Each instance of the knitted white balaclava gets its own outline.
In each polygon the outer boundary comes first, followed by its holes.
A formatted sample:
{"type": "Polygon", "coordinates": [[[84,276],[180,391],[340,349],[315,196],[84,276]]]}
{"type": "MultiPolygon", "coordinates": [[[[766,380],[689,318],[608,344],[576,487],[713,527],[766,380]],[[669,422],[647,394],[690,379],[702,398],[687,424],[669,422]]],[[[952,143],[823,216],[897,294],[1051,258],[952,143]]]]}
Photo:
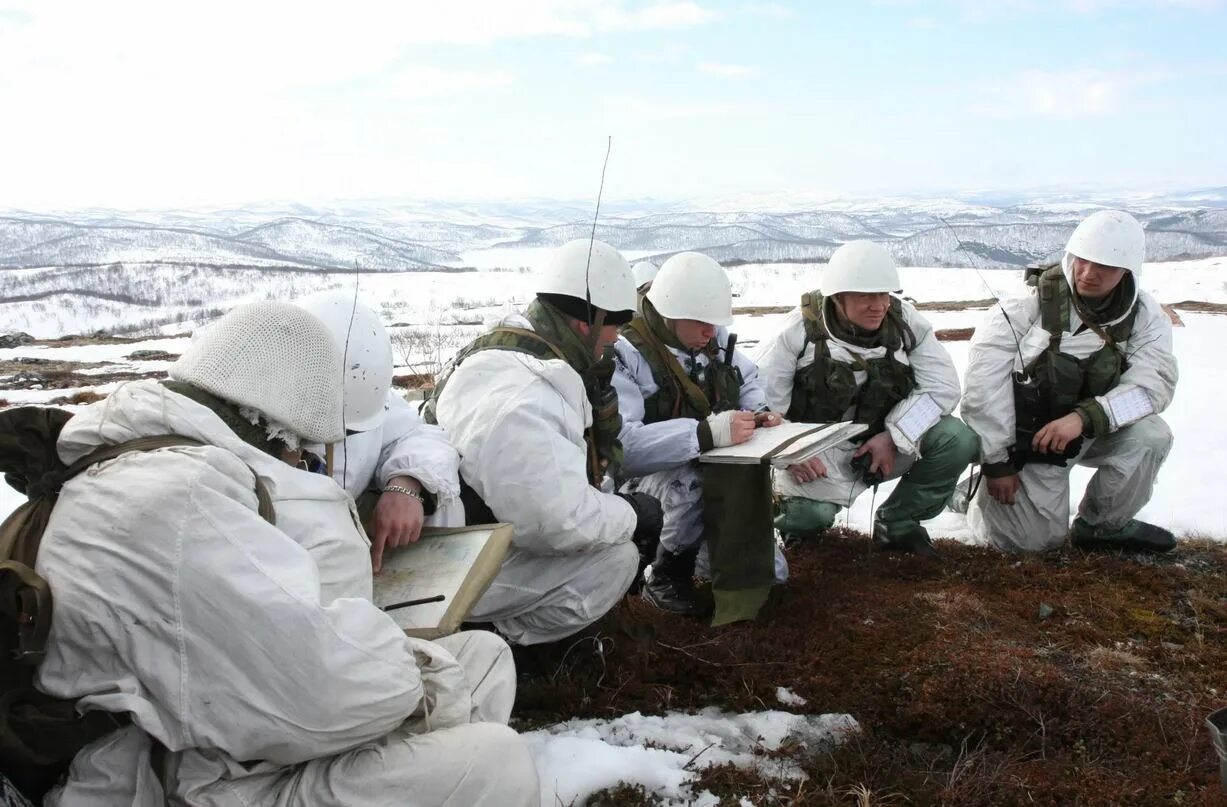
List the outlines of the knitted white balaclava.
{"type": "Polygon", "coordinates": [[[258,302],[238,306],[196,336],[168,372],[172,379],[189,383],[241,407],[256,409],[268,420],[312,443],[333,443],[345,438],[342,417],[341,358],[331,333],[318,318],[299,307],[285,302],[258,302]]]}

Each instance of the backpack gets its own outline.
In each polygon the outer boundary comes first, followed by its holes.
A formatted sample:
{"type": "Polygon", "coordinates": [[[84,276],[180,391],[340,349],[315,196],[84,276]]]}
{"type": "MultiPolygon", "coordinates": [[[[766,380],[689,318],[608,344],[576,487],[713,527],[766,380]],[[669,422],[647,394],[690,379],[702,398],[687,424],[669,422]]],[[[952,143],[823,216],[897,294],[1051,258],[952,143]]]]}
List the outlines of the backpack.
{"type": "MultiPolygon", "coordinates": [[[[0,471],[9,485],[29,498],[0,524],[0,768],[26,797],[37,803],[63,775],[79,749],[128,723],[128,716],[96,711],[78,714],[75,701],[53,698],[34,688],[35,672],[44,655],[52,620],[53,598],[49,585],[35,570],[39,547],[63,484],[89,467],[132,451],[149,451],[167,447],[204,445],[198,441],[174,435],[143,437],[115,445],[104,446],[68,466],[60,460],[56,447],[60,432],[73,415],[61,409],[27,406],[0,412],[0,471]]],[[[254,475],[260,515],[275,524],[271,498],[258,475],[254,475]]]]}

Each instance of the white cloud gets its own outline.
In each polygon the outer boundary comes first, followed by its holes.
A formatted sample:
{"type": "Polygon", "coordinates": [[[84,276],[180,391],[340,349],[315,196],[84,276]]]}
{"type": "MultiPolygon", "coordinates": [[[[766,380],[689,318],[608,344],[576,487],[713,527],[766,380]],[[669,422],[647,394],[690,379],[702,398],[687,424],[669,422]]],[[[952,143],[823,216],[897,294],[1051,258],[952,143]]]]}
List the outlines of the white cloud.
{"type": "Polygon", "coordinates": [[[1211,11],[1227,7],[1227,0],[1132,0],[1066,0],[1062,0],[1063,4],[1076,12],[1086,14],[1093,14],[1108,9],[1126,5],[1149,7],[1161,9],[1172,8],[1181,8],[1204,11],[1211,11]]]}
{"type": "Polygon", "coordinates": [[[581,55],[578,59],[578,63],[583,66],[597,66],[609,64],[613,62],[613,58],[607,54],[596,52],[589,52],[581,55]]]}
{"type": "MultiPolygon", "coordinates": [[[[0,105],[6,125],[0,127],[0,154],[26,154],[30,159],[6,164],[0,180],[0,204],[107,203],[296,195],[333,184],[337,195],[438,183],[452,188],[439,167],[461,154],[455,121],[480,115],[464,96],[495,91],[516,81],[482,48],[497,41],[560,38],[583,40],[624,31],[673,30],[715,22],[723,16],[698,2],[618,0],[408,0],[351,0],[342,7],[326,7],[289,0],[215,0],[205,6],[152,0],[0,0],[0,105]]],[[[499,173],[474,155],[475,169],[458,170],[456,177],[499,173]]]]}
{"type": "Polygon", "coordinates": [[[512,75],[504,71],[484,71],[446,70],[428,66],[408,66],[400,68],[384,82],[381,88],[387,97],[401,100],[451,97],[459,93],[482,90],[510,85],[513,81],[512,75]]]}
{"type": "Polygon", "coordinates": [[[666,2],[652,5],[633,11],[625,10],[621,4],[604,4],[594,16],[594,23],[598,28],[606,30],[643,30],[692,27],[722,20],[724,14],[692,2],[666,2]]]}
{"type": "Polygon", "coordinates": [[[1030,117],[1065,119],[1106,117],[1129,107],[1131,92],[1137,88],[1173,78],[1172,74],[1163,72],[1111,71],[1089,68],[1063,71],[1024,70],[1002,81],[980,84],[979,93],[984,99],[975,110],[987,116],[1001,118],[1030,117]]]}
{"type": "Polygon", "coordinates": [[[629,121],[642,125],[717,118],[722,119],[732,119],[762,114],[766,110],[762,104],[747,102],[699,103],[671,102],[662,100],[616,99],[609,105],[610,122],[629,121]]]}
{"type": "Polygon", "coordinates": [[[923,30],[933,30],[937,29],[941,26],[934,18],[926,16],[917,16],[909,19],[907,23],[908,27],[923,30]]]}
{"type": "Polygon", "coordinates": [[[709,62],[703,62],[697,65],[697,69],[702,72],[721,76],[738,78],[758,75],[759,71],[757,68],[744,65],[709,62]]]}
{"type": "Polygon", "coordinates": [[[776,2],[758,2],[744,5],[741,10],[745,13],[775,19],[790,19],[796,17],[796,13],[793,9],[776,2]]]}

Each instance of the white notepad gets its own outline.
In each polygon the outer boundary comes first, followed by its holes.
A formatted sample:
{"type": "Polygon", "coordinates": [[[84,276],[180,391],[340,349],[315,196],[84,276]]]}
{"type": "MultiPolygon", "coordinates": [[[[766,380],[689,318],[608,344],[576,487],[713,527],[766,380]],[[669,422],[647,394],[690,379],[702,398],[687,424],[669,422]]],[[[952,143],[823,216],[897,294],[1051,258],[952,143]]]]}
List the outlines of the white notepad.
{"type": "Polygon", "coordinates": [[[1149,397],[1144,390],[1136,386],[1130,386],[1115,389],[1106,396],[1112,419],[1118,427],[1128,425],[1154,413],[1154,409],[1149,397]]]}
{"type": "Polygon", "coordinates": [[[929,394],[925,393],[914,398],[912,402],[895,425],[912,444],[916,444],[931,427],[938,422],[942,414],[941,409],[929,394]]]}
{"type": "Polygon", "coordinates": [[[756,464],[768,462],[775,467],[782,468],[807,460],[829,448],[859,435],[868,430],[865,424],[846,422],[822,424],[785,422],[779,426],[757,428],[750,440],[742,444],[714,449],[700,454],[699,461],[705,463],[744,464],[756,464]]]}

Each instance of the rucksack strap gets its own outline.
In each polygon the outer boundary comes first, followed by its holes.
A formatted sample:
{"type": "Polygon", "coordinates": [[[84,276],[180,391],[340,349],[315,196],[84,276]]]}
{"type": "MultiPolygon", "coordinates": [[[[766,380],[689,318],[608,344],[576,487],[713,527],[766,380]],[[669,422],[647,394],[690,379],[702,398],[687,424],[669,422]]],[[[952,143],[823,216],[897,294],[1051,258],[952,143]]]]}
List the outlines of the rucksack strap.
{"type": "MultiPolygon", "coordinates": [[[[50,628],[54,602],[49,584],[33,570],[41,541],[62,486],[68,481],[90,467],[135,451],[150,451],[171,447],[209,445],[198,440],[174,435],[164,435],[138,438],[97,449],[61,471],[47,474],[39,495],[23,504],[0,524],[0,547],[5,547],[7,552],[0,564],[0,616],[15,623],[17,628],[16,646],[12,651],[15,658],[25,664],[37,664],[43,656],[50,628]]],[[[270,493],[257,472],[248,466],[252,473],[260,518],[275,526],[275,510],[270,493]]]]}
{"type": "Polygon", "coordinates": [[[507,333],[512,334],[537,342],[546,347],[559,359],[566,362],[567,360],[561,349],[551,341],[545,337],[531,330],[512,326],[499,326],[491,330],[491,333],[507,333]]]}
{"type": "MultiPolygon", "coordinates": [[[[171,447],[187,446],[192,447],[211,445],[194,439],[175,435],[161,435],[137,438],[121,443],[101,447],[70,465],[59,477],[60,486],[91,466],[114,459],[129,452],[146,452],[171,447]]],[[[270,524],[276,525],[275,511],[271,497],[259,474],[248,465],[253,476],[259,515],[270,524]]]]}
{"type": "MultiPolygon", "coordinates": [[[[11,650],[12,659],[22,664],[34,664],[42,659],[51,624],[52,598],[49,584],[29,566],[18,561],[6,560],[0,562],[0,618],[16,625],[16,644],[11,650]]],[[[0,639],[0,645],[7,643],[0,639]]]]}

